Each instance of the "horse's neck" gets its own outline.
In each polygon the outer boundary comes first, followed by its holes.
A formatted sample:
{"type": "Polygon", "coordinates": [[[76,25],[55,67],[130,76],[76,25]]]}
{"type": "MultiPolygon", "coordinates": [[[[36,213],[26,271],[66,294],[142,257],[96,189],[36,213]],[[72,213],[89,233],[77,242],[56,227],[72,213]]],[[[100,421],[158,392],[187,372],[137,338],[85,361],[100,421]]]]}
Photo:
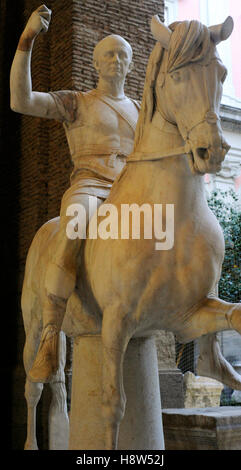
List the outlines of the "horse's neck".
{"type": "Polygon", "coordinates": [[[182,138],[176,125],[172,124],[165,120],[158,111],[156,111],[150,124],[146,125],[142,138],[138,146],[137,151],[145,152],[148,156],[148,153],[158,153],[163,154],[183,145],[185,144],[182,138]]]}
{"type": "Polygon", "coordinates": [[[153,193],[157,190],[156,201],[162,187],[162,198],[166,192],[168,199],[172,193],[173,203],[183,205],[183,198],[186,199],[185,206],[188,207],[188,201],[201,200],[206,200],[205,195],[203,175],[193,174],[190,169],[187,155],[181,153],[165,158],[165,155],[174,150],[184,147],[184,142],[176,126],[164,120],[157,110],[150,124],[147,124],[139,143],[135,151],[137,155],[141,154],[141,160],[149,160],[149,164],[153,167],[153,171],[146,172],[146,168],[137,163],[140,166],[135,166],[136,177],[141,177],[137,170],[141,171],[145,171],[145,175],[144,179],[153,193]],[[152,185],[149,186],[147,173],[152,180],[152,185]],[[154,181],[158,180],[158,184],[154,190],[154,181]],[[154,154],[156,154],[153,163],[151,160],[154,154]],[[161,159],[156,158],[159,154],[161,159]]]}

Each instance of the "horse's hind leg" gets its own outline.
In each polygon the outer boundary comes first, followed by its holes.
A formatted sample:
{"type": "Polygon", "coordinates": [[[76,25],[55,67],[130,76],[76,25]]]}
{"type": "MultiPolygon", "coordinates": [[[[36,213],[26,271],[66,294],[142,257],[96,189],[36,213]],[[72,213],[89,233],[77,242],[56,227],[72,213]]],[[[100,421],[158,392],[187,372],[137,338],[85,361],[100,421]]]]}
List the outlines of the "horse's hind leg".
{"type": "Polygon", "coordinates": [[[27,404],[28,413],[27,414],[27,437],[24,448],[26,450],[38,450],[36,435],[36,409],[42,393],[43,388],[43,384],[39,383],[33,383],[26,379],[25,388],[25,396],[27,404]]]}
{"type": "Polygon", "coordinates": [[[117,449],[119,426],[124,415],[126,400],[123,383],[123,362],[125,353],[130,337],[129,332],[127,332],[126,323],[123,317],[123,312],[117,307],[113,306],[104,312],[102,328],[103,360],[103,394],[102,405],[103,415],[106,427],[105,440],[105,448],[109,450],[117,449]]]}
{"type": "Polygon", "coordinates": [[[59,367],[57,372],[50,382],[50,385],[52,393],[52,398],[49,411],[49,450],[68,450],[69,430],[69,421],[67,409],[66,391],[65,382],[65,375],[64,371],[66,359],[66,338],[63,332],[61,330],[59,341],[59,367]]]}
{"type": "MultiPolygon", "coordinates": [[[[43,383],[35,383],[31,382],[28,378],[26,378],[25,389],[25,397],[27,404],[27,436],[24,448],[26,450],[38,450],[37,440],[36,435],[36,409],[42,393],[43,387],[43,383]]],[[[40,327],[40,323],[36,320],[31,323],[31,327],[26,331],[26,339],[24,347],[23,356],[25,371],[28,376],[28,372],[32,365],[36,352],[39,343],[41,330],[40,327]]]]}
{"type": "Polygon", "coordinates": [[[234,389],[241,390],[241,377],[225,359],[222,354],[215,332],[234,329],[241,334],[241,304],[233,304],[214,297],[210,297],[205,299],[201,304],[190,312],[181,332],[177,333],[179,342],[187,342],[202,336],[199,341],[200,347],[200,352],[197,367],[197,372],[202,375],[213,378],[221,382],[234,389]]]}

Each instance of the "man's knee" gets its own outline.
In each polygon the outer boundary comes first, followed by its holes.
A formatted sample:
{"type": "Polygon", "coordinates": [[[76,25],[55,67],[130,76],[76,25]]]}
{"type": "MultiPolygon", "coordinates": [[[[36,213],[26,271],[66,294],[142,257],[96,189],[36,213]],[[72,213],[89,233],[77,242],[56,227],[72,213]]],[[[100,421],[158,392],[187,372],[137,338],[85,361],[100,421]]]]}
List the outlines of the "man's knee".
{"type": "Polygon", "coordinates": [[[97,210],[99,206],[103,201],[95,196],[83,195],[77,199],[77,197],[69,199],[68,204],[64,203],[61,208],[61,222],[62,232],[65,228],[66,237],[71,240],[81,239],[81,240],[86,238],[87,231],[87,227],[92,216],[97,210]]]}

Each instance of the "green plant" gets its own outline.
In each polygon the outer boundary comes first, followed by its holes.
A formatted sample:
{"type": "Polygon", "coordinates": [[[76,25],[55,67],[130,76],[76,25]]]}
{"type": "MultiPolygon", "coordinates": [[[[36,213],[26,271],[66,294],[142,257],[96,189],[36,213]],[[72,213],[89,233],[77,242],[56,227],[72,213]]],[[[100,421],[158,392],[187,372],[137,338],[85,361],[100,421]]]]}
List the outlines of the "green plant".
{"type": "Polygon", "coordinates": [[[210,208],[216,216],[223,230],[225,242],[225,254],[219,286],[219,296],[224,300],[232,302],[239,302],[241,299],[241,282],[240,278],[241,252],[241,214],[240,207],[238,203],[238,198],[233,190],[227,191],[216,190],[212,192],[208,199],[208,204],[210,208]]]}

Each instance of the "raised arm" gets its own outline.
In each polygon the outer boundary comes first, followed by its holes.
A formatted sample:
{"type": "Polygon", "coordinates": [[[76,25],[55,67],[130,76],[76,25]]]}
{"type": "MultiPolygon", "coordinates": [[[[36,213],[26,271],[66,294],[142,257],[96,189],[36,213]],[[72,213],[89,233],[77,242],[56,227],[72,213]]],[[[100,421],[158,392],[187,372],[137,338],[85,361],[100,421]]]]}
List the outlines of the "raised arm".
{"type": "Polygon", "coordinates": [[[10,95],[11,99],[10,104],[12,110],[19,113],[40,117],[55,119],[59,118],[58,112],[56,108],[55,102],[51,94],[34,91],[32,91],[31,68],[31,57],[33,45],[36,37],[42,31],[47,33],[51,17],[51,11],[44,5],[42,5],[32,13],[20,38],[11,69],[10,78],[10,95]]]}

